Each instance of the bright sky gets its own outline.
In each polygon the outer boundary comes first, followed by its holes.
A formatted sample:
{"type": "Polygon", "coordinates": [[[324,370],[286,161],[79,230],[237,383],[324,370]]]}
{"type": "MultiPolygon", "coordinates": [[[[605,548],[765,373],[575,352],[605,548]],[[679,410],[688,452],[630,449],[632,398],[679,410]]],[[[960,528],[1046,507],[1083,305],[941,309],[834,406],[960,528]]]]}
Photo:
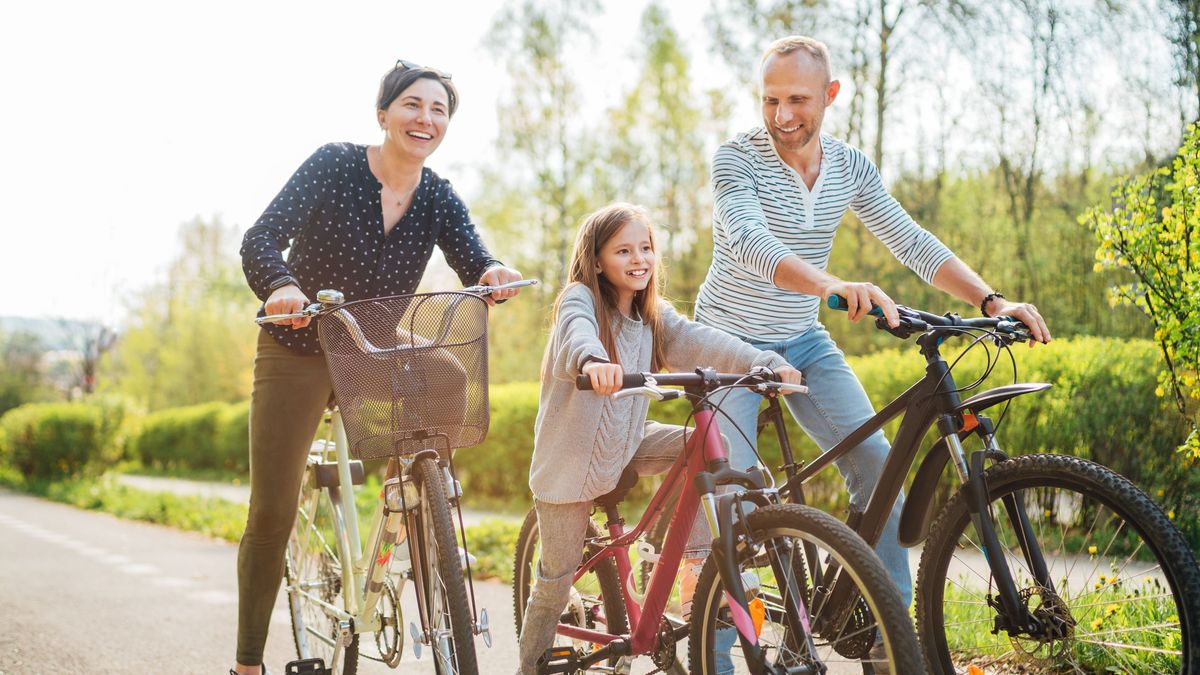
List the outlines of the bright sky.
{"type": "MultiPolygon", "coordinates": [[[[179,225],[196,217],[218,217],[242,231],[251,224],[303,159],[327,141],[377,142],[379,136],[373,106],[379,76],[399,57],[452,72],[463,100],[445,141],[427,164],[451,180],[468,200],[478,191],[478,168],[496,165],[497,101],[507,80],[504,70],[481,46],[503,0],[416,2],[409,1],[213,0],[201,3],[50,0],[10,4],[0,25],[0,261],[0,285],[6,292],[0,315],[70,317],[117,322],[135,291],[159,279],[176,250],[179,225]]],[[[571,66],[586,98],[568,103],[592,120],[633,83],[639,19],[647,0],[607,0],[605,14],[591,23],[600,41],[595,46],[577,45],[571,66]]],[[[710,41],[702,23],[708,2],[666,0],[673,24],[691,50],[694,80],[707,88],[728,79],[706,54],[710,41]]],[[[905,132],[893,135],[893,156],[911,162],[927,141],[921,130],[943,123],[931,108],[937,96],[912,88],[893,113],[893,126],[906,119],[905,132]]],[[[1138,125],[1122,125],[1114,100],[1128,108],[1138,97],[1120,87],[1101,101],[1105,128],[1132,142],[1143,136],[1175,142],[1177,122],[1142,117],[1138,125]]],[[[1092,68],[1093,76],[1119,84],[1123,63],[1108,52],[1092,68]]],[[[734,94],[746,105],[734,115],[734,129],[756,124],[758,114],[739,88],[734,94]]],[[[966,115],[965,103],[978,99],[941,91],[950,117],[966,115]]],[[[986,161],[993,149],[984,142],[973,159],[986,161]]],[[[971,79],[955,73],[950,82],[971,79]]]]}
{"type": "MultiPolygon", "coordinates": [[[[0,30],[0,137],[5,158],[0,163],[0,284],[8,291],[0,315],[115,319],[124,311],[124,298],[159,278],[176,250],[178,225],[197,216],[218,216],[242,230],[251,224],[303,159],[328,141],[377,142],[378,134],[373,107],[379,76],[399,57],[451,72],[463,101],[443,144],[428,163],[468,195],[475,193],[479,165],[497,160],[492,149],[497,129],[496,98],[505,79],[502,66],[483,50],[481,41],[502,3],[498,0],[464,2],[220,0],[198,3],[69,0],[65,2],[24,2],[7,6],[0,30]]],[[[603,59],[590,59],[575,72],[596,101],[616,96],[633,77],[632,45],[644,1],[615,3],[596,25],[603,59]]],[[[701,12],[676,11],[676,30],[699,36],[701,12]]],[[[688,8],[687,0],[669,3],[688,8]]]]}

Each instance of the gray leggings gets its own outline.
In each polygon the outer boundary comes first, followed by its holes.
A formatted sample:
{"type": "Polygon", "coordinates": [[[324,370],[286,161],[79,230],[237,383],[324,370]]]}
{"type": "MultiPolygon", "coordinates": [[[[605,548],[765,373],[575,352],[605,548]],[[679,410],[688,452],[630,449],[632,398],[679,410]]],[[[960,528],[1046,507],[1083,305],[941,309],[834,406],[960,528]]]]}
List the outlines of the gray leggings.
{"type": "MultiPolygon", "coordinates": [[[[593,505],[592,501],[556,504],[535,500],[541,546],[541,555],[534,584],[526,608],[519,643],[521,674],[535,675],[537,661],[553,643],[556,626],[568,600],[574,573],[582,560],[584,542],[593,505]]],[[[647,422],[644,439],[630,463],[640,476],[666,473],[683,447],[684,427],[647,422]]],[[[700,557],[706,555],[710,547],[711,538],[706,521],[698,513],[685,548],[684,557],[700,557]]]]}

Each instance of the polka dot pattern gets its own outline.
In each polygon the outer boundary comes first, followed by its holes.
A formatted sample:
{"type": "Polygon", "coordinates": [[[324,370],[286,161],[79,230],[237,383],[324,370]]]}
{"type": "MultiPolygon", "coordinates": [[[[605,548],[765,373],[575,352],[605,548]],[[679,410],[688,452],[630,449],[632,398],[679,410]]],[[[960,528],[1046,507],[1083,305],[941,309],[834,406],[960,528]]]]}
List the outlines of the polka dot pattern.
{"type": "MultiPolygon", "coordinates": [[[[299,168],[244,237],[241,249],[243,269],[252,291],[264,302],[273,290],[293,279],[310,299],[321,289],[337,289],[344,293],[347,301],[415,292],[436,244],[464,285],[474,284],[488,267],[502,263],[490,256],[469,216],[468,210],[449,182],[426,167],[409,209],[385,236],[380,193],[382,186],[368,167],[367,146],[333,142],[321,147],[299,168]]],[[[315,322],[303,329],[293,330],[290,326],[268,325],[264,328],[281,344],[301,354],[321,354],[315,322]]]]}

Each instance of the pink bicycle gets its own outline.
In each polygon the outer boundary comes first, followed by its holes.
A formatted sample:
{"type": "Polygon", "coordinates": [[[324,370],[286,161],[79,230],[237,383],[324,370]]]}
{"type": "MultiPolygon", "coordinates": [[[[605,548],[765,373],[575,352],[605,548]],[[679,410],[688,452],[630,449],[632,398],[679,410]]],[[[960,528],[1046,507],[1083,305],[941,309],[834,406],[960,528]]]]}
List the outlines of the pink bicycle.
{"type": "MultiPolygon", "coordinates": [[[[541,659],[540,673],[606,672],[628,673],[634,658],[648,656],[659,670],[677,669],[676,642],[689,636],[689,665],[692,673],[823,673],[838,662],[852,663],[868,674],[886,663],[892,673],[923,673],[924,665],[912,623],[900,595],[874,552],[845,523],[808,506],[782,503],[770,475],[755,468],[745,472],[731,470],[717,420],[719,393],[734,387],[750,387],[768,396],[806,389],[780,383],[767,371],[731,375],[698,368],[694,373],[628,374],[617,396],[645,395],[661,401],[684,397],[692,402],[693,432],[636,526],[627,530],[618,508],[639,477],[628,467],[614,490],[594,501],[605,517],[604,530],[592,523],[567,609],[558,625],[556,643],[541,659]],[[688,534],[699,511],[703,512],[713,537],[712,552],[699,578],[689,622],[666,613],[688,534]],[[686,482],[695,488],[682,490],[660,551],[647,544],[643,538],[686,482]],[[643,593],[637,593],[631,546],[641,562],[654,565],[643,593]]],[[[514,610],[519,634],[539,555],[537,517],[531,510],[521,530],[515,555],[514,610]]],[[[590,388],[586,376],[576,386],[590,388]]]]}

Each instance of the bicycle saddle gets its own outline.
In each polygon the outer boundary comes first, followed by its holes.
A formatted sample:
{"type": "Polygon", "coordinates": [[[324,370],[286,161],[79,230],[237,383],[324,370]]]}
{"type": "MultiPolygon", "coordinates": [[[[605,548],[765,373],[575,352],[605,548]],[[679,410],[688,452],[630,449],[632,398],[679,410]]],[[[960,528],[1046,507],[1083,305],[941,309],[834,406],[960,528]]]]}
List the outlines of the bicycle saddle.
{"type": "Polygon", "coordinates": [[[627,466],[622,473],[615,487],[609,492],[594,499],[594,503],[606,508],[610,508],[614,507],[624,499],[636,484],[638,482],[639,476],[636,471],[627,466]]]}

